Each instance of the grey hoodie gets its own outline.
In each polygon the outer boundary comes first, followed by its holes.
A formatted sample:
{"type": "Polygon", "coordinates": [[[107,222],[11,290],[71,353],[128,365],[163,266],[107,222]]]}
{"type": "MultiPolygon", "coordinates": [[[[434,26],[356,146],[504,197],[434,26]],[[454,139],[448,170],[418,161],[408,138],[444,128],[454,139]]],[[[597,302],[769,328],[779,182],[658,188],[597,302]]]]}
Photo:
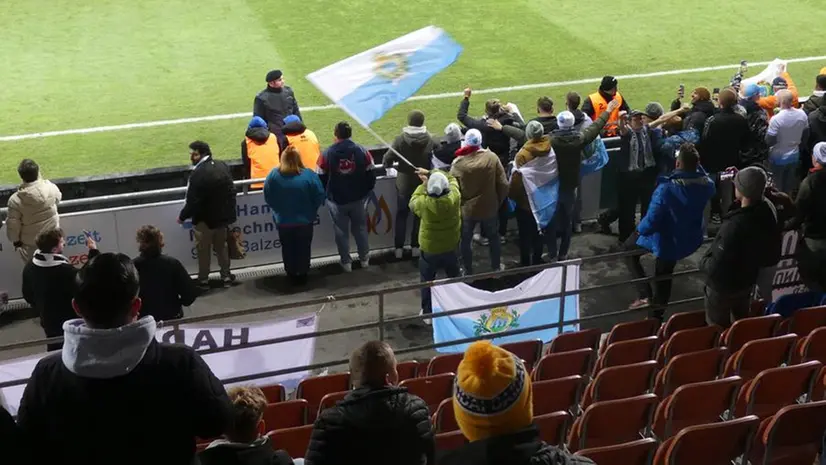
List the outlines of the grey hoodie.
{"type": "MultiPolygon", "coordinates": [[[[408,126],[402,129],[402,134],[396,137],[391,146],[403,156],[417,167],[430,169],[430,160],[434,145],[433,139],[425,126],[419,127],[408,126]]],[[[396,168],[399,173],[396,182],[399,194],[409,198],[421,182],[412,167],[403,161],[392,151],[388,151],[383,158],[383,163],[386,168],[391,167],[394,162],[400,162],[396,168]]]]}
{"type": "Polygon", "coordinates": [[[121,327],[110,329],[92,329],[81,319],[68,320],[63,324],[64,336],[64,344],[62,352],[62,360],[67,369],[76,375],[87,378],[106,379],[122,376],[131,372],[142,360],[150,343],[154,339],[157,326],[153,317],[147,316],[121,327]]]}

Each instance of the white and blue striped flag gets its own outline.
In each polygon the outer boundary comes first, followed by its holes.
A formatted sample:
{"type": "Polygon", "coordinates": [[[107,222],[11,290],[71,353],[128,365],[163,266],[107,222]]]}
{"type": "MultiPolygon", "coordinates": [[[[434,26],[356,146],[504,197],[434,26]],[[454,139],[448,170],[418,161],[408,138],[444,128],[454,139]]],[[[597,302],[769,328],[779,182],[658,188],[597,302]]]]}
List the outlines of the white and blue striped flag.
{"type": "Polygon", "coordinates": [[[550,155],[543,157],[537,157],[515,170],[521,173],[523,182],[534,217],[540,230],[545,229],[550,223],[555,213],[559,194],[559,173],[555,154],[552,149],[550,155]]]}
{"type": "Polygon", "coordinates": [[[390,109],[409,98],[432,77],[456,61],[463,49],[443,30],[434,26],[429,26],[340,61],[307,75],[307,79],[352,117],[365,127],[382,117],[390,109]]]}

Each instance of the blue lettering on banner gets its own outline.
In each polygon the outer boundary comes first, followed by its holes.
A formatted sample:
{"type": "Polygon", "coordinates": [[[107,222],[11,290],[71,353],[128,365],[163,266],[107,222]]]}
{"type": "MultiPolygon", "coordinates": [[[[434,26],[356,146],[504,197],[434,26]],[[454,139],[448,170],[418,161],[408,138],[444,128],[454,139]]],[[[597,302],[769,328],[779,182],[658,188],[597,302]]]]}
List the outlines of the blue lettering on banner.
{"type": "Polygon", "coordinates": [[[241,204],[237,204],[236,209],[237,215],[238,217],[245,216],[272,215],[272,210],[267,204],[253,205],[241,204]]]}
{"type": "MultiPolygon", "coordinates": [[[[64,236],[65,245],[69,247],[76,246],[85,246],[86,242],[86,235],[82,233],[77,235],[64,236]]],[[[93,240],[98,243],[102,242],[102,237],[100,233],[96,230],[89,232],[93,240]]]]}

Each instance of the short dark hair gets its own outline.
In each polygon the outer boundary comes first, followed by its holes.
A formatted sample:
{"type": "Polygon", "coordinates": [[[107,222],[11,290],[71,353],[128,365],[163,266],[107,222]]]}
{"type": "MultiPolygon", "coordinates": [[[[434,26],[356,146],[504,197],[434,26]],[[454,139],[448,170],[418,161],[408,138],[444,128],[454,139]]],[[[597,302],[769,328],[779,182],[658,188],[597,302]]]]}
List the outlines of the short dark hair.
{"type": "Polygon", "coordinates": [[[38,164],[34,161],[30,159],[23,159],[18,166],[18,173],[22,181],[29,183],[36,181],[39,177],[39,168],[38,164]]]}
{"type": "Polygon", "coordinates": [[[721,108],[727,109],[732,108],[737,104],[738,100],[737,95],[733,89],[729,88],[725,88],[720,91],[718,98],[719,104],[721,108]]]}
{"type": "Polygon", "coordinates": [[[130,257],[124,254],[117,253],[103,253],[91,259],[77,274],[74,298],[80,314],[91,326],[103,329],[114,328],[124,325],[133,301],[139,295],[139,275],[130,257]]]}
{"type": "Polygon", "coordinates": [[[335,137],[342,140],[346,139],[350,139],[352,136],[352,128],[349,123],[345,121],[340,121],[342,122],[337,123],[335,127],[334,132],[335,137]]]}
{"type": "Polygon", "coordinates": [[[36,237],[35,244],[40,251],[46,253],[51,253],[52,250],[59,245],[60,241],[64,236],[64,234],[61,228],[53,228],[42,230],[36,237]]]}
{"type": "Polygon", "coordinates": [[[554,104],[552,99],[546,96],[542,96],[537,101],[537,109],[543,112],[549,113],[553,111],[554,104]]]}
{"type": "Polygon", "coordinates": [[[409,113],[408,118],[408,125],[415,127],[421,127],[424,125],[425,117],[424,113],[419,110],[414,110],[409,113]]]}
{"type": "Polygon", "coordinates": [[[679,149],[678,159],[682,166],[683,171],[687,171],[691,172],[696,171],[699,164],[699,159],[700,159],[698,151],[693,143],[686,142],[681,145],[679,149]]]}
{"type": "Polygon", "coordinates": [[[210,156],[212,155],[210,147],[207,143],[199,140],[196,140],[189,144],[189,149],[198,153],[202,156],[210,156]]]}
{"type": "Polygon", "coordinates": [[[816,84],[818,88],[822,90],[826,90],[826,74],[821,74],[816,77],[816,84]]]}
{"type": "Polygon", "coordinates": [[[139,251],[142,253],[147,252],[160,252],[164,245],[162,232],[156,227],[152,225],[144,225],[137,230],[136,237],[138,244],[139,251]]]}
{"type": "Polygon", "coordinates": [[[501,112],[502,107],[501,100],[494,98],[486,101],[485,107],[487,116],[495,116],[501,112]]]}
{"type": "Polygon", "coordinates": [[[227,394],[232,405],[232,414],[233,420],[230,427],[226,432],[227,438],[231,441],[239,443],[250,443],[256,440],[259,436],[258,429],[258,424],[262,420],[264,412],[267,406],[267,400],[264,394],[260,388],[251,386],[238,386],[227,389],[227,394]]]}
{"type": "Polygon", "coordinates": [[[395,364],[395,356],[389,345],[385,342],[374,340],[365,343],[352,352],[349,362],[352,383],[355,387],[368,386],[376,388],[386,385],[386,378],[388,374],[393,368],[395,364]]]}
{"type": "Polygon", "coordinates": [[[568,109],[572,111],[578,109],[581,103],[581,96],[576,92],[571,91],[566,96],[566,104],[568,109]]]}

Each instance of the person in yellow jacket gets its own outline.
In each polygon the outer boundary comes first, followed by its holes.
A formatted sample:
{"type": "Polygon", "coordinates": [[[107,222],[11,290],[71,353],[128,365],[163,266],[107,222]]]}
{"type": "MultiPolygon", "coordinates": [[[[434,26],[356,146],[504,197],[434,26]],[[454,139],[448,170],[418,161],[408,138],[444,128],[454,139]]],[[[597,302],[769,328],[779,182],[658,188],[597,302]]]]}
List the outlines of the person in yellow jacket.
{"type": "Polygon", "coordinates": [[[609,119],[602,132],[601,136],[608,137],[618,136],[619,113],[623,111],[629,113],[631,108],[618,91],[618,82],[615,77],[608,75],[603,77],[600,85],[598,91],[589,95],[585,100],[582,106],[582,112],[589,116],[593,122],[599,117],[602,112],[607,110],[608,105],[611,101],[616,99],[619,103],[619,107],[610,113],[609,119]]]}
{"type": "Polygon", "coordinates": [[[288,115],[284,120],[284,125],[282,129],[288,141],[288,145],[298,149],[302,163],[305,167],[313,169],[317,166],[317,161],[321,154],[321,150],[319,141],[315,133],[306,127],[299,116],[295,115],[288,115]]]}
{"type": "Polygon", "coordinates": [[[786,89],[792,93],[793,97],[792,105],[795,109],[800,107],[799,100],[799,92],[794,82],[788,72],[784,71],[781,75],[772,81],[773,94],[759,99],[758,103],[760,107],[766,110],[770,119],[774,114],[775,109],[778,105],[776,95],[778,91],[786,89]]]}
{"type": "MultiPolygon", "coordinates": [[[[244,165],[244,171],[247,175],[247,179],[255,179],[266,178],[272,169],[277,168],[280,164],[281,149],[276,136],[269,131],[267,124],[261,117],[255,116],[251,120],[241,145],[242,160],[244,165]]],[[[263,189],[263,183],[256,183],[249,186],[253,189],[263,189]]]]}

